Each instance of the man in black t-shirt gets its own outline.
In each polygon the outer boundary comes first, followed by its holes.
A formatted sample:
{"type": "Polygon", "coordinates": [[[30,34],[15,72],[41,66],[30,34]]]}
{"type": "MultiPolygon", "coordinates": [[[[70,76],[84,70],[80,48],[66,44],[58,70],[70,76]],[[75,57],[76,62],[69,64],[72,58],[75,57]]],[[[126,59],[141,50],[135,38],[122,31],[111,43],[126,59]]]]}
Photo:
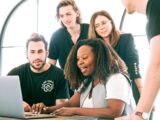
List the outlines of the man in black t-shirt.
{"type": "MultiPolygon", "coordinates": [[[[60,67],[63,71],[67,60],[67,58],[72,48],[77,42],[77,41],[85,39],[88,37],[88,32],[89,24],[83,23],[81,23],[81,16],[80,11],[74,0],[61,0],[58,4],[56,9],[57,11],[56,15],[57,19],[61,22],[62,27],[55,31],[52,36],[51,39],[49,46],[49,50],[48,61],[50,64],[56,64],[58,60],[60,67]]],[[[70,95],[71,97],[74,93],[72,89],[68,89],[70,90],[70,95]]]]}
{"type": "Polygon", "coordinates": [[[29,62],[16,67],[9,72],[8,75],[18,75],[20,79],[21,86],[23,99],[24,103],[24,110],[27,111],[32,111],[41,112],[44,106],[52,106],[59,102],[61,102],[69,98],[68,84],[64,77],[63,70],[62,70],[55,66],[45,62],[48,55],[47,44],[43,36],[36,33],[35,32],[27,42],[26,47],[27,51],[26,52],[27,58],[29,62]]]}
{"type": "Polygon", "coordinates": [[[128,13],[132,13],[137,12],[144,14],[146,14],[148,20],[147,25],[146,32],[147,30],[147,36],[150,43],[150,47],[151,51],[150,59],[148,67],[146,74],[144,87],[139,101],[134,114],[130,116],[120,117],[122,118],[118,118],[115,120],[145,120],[143,119],[148,120],[149,118],[149,113],[151,110],[155,99],[159,91],[160,87],[160,6],[160,0],[122,0],[122,1],[125,6],[128,13]]]}
{"type": "Polygon", "coordinates": [[[61,68],[64,69],[66,61],[70,51],[74,45],[75,43],[76,45],[77,41],[85,39],[89,36],[88,35],[89,24],[85,23],[81,23],[81,16],[80,11],[77,5],[74,0],[61,0],[58,4],[56,8],[56,15],[57,19],[61,22],[62,27],[55,31],[52,36],[51,39],[49,46],[49,49],[48,62],[52,64],[56,64],[58,59],[58,61],[61,68]]]}

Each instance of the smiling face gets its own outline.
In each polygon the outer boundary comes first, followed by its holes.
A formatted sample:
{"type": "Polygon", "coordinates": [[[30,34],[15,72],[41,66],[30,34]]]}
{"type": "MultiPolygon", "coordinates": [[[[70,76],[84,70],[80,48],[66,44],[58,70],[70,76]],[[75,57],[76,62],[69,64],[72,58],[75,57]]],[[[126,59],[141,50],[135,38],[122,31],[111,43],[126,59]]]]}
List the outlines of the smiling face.
{"type": "Polygon", "coordinates": [[[42,41],[36,42],[31,41],[30,43],[29,41],[27,52],[27,57],[29,61],[31,68],[38,71],[39,70],[43,69],[44,66],[46,62],[46,58],[48,54],[48,51],[45,50],[45,46],[43,42],[42,41]]]}
{"type": "Polygon", "coordinates": [[[80,47],[77,52],[77,65],[80,70],[84,76],[88,76],[92,74],[94,70],[95,58],[95,56],[92,50],[92,47],[85,45],[84,45],[80,47]]]}
{"type": "Polygon", "coordinates": [[[78,24],[76,22],[77,18],[79,15],[79,13],[74,11],[73,7],[70,5],[66,6],[64,6],[59,9],[59,17],[64,26],[68,28],[75,26],[75,24],[78,24]]]}
{"type": "Polygon", "coordinates": [[[101,15],[98,15],[95,20],[94,25],[96,33],[103,38],[104,38],[108,37],[111,33],[112,29],[112,24],[110,20],[106,17],[101,15]]]}

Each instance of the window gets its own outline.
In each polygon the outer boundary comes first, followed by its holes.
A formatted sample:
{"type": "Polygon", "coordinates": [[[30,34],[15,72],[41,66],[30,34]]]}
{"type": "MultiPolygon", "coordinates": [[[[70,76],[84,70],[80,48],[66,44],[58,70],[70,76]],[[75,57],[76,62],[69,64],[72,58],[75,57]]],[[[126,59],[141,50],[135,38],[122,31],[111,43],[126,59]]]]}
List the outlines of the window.
{"type": "MultiPolygon", "coordinates": [[[[27,39],[31,34],[33,32],[38,32],[43,35],[44,35],[47,41],[49,42],[52,34],[56,29],[60,27],[60,23],[57,21],[55,17],[56,13],[56,7],[59,1],[60,0],[25,0],[13,13],[9,20],[5,30],[5,33],[3,37],[2,50],[2,62],[1,60],[2,66],[2,75],[6,75],[12,68],[26,62],[27,60],[25,54],[25,44],[27,39]]],[[[123,9],[124,9],[120,1],[115,4],[116,0],[108,1],[108,3],[106,3],[106,0],[101,0],[101,3],[97,0],[88,0],[84,2],[80,0],[75,0],[77,4],[81,11],[82,19],[83,22],[89,23],[91,15],[96,11],[101,10],[106,10],[110,12],[110,13],[114,15],[111,17],[115,18],[115,23],[116,23],[118,27],[120,22],[123,9]],[[114,12],[116,8],[117,12],[114,12]],[[114,4],[114,6],[111,5],[114,4]],[[88,8],[89,5],[89,10],[88,8]]],[[[16,5],[21,1],[16,0],[12,0],[12,2],[10,1],[3,1],[0,5],[3,7],[1,8],[4,12],[6,14],[2,16],[3,20],[3,21],[0,21],[0,25],[2,26],[4,21],[13,8],[16,5]]],[[[0,16],[1,18],[1,13],[0,16]]]]}

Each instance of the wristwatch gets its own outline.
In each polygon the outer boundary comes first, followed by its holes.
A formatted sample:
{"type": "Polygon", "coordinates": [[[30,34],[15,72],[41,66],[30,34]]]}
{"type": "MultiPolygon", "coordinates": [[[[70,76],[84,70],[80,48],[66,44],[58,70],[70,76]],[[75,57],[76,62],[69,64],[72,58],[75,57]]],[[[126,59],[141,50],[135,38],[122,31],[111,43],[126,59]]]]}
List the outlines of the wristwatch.
{"type": "Polygon", "coordinates": [[[145,120],[149,120],[149,118],[150,114],[145,112],[141,112],[137,111],[136,113],[135,111],[135,115],[139,116],[143,119],[145,120]]]}

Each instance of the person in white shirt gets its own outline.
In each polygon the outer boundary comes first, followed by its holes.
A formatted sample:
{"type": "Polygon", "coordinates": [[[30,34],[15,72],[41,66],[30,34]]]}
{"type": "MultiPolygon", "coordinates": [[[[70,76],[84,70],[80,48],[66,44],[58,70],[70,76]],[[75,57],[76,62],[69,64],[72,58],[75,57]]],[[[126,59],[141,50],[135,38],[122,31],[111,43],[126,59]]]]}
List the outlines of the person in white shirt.
{"type": "Polygon", "coordinates": [[[132,92],[130,82],[125,75],[127,70],[124,63],[112,48],[108,45],[106,45],[102,39],[94,38],[96,39],[89,39],[77,42],[77,44],[73,47],[69,56],[66,63],[64,71],[65,72],[65,76],[69,81],[72,88],[77,90],[70,100],[58,105],[51,107],[46,107],[43,111],[48,113],[53,112],[58,115],[63,115],[67,116],[74,115],[90,116],[94,119],[99,119],[103,118],[108,119],[113,119],[116,117],[128,114],[134,111],[133,110],[135,103],[132,92]]]}

